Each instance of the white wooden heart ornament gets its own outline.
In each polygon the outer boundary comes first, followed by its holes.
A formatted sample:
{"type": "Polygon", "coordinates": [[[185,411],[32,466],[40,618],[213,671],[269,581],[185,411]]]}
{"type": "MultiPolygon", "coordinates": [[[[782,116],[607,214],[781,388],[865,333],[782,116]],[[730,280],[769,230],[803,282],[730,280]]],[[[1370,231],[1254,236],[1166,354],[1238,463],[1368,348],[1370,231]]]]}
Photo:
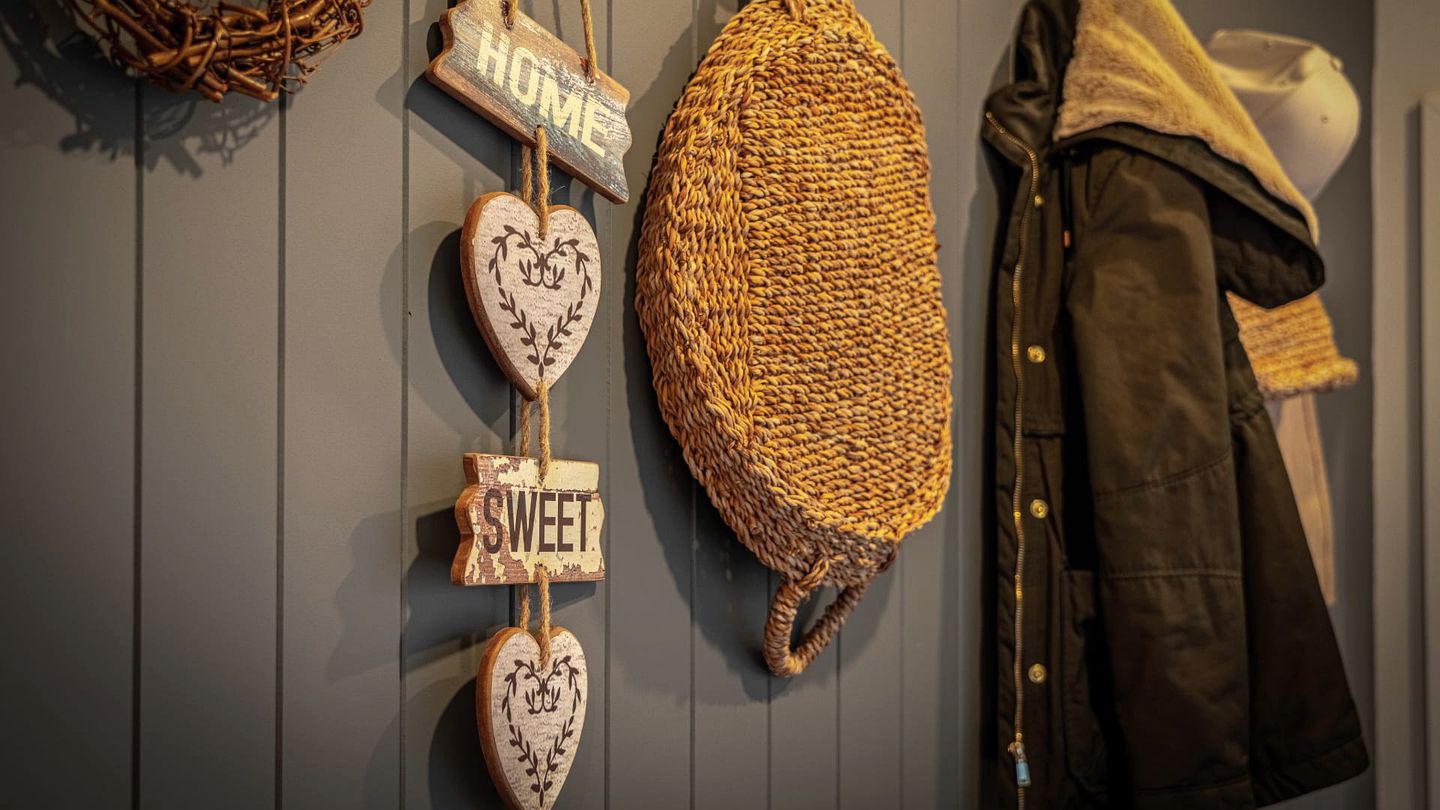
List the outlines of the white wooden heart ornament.
{"type": "Polygon", "coordinates": [[[550,206],[544,239],[539,236],[539,218],[530,205],[514,194],[498,192],[484,195],[470,207],[462,237],[462,272],[471,310],[487,342],[508,377],[527,399],[535,399],[541,379],[552,387],[578,354],[593,323],[599,300],[601,269],[598,244],[592,228],[579,211],[567,206],[550,206]]]}
{"type": "Polygon", "coordinates": [[[491,777],[508,806],[516,810],[548,810],[553,807],[574,761],[588,705],[587,668],[584,653],[575,635],[559,627],[552,628],[549,660],[541,667],[539,646],[532,634],[514,626],[499,632],[488,642],[477,678],[477,714],[483,751],[491,777]]]}

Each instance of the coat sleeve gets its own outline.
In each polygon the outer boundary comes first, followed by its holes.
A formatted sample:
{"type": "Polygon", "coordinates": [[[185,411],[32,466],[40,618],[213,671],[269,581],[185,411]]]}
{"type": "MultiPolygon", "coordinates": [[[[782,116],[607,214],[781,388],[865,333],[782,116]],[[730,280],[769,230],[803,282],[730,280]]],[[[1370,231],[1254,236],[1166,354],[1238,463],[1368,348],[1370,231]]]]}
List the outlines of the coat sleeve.
{"type": "Polygon", "coordinates": [[[1070,322],[1091,493],[1097,589],[1121,748],[1109,755],[1133,789],[1137,808],[1253,807],[1248,777],[1248,685],[1240,532],[1225,369],[1218,315],[1221,306],[1204,188],[1192,176],[1154,157],[1108,146],[1094,153],[1075,193],[1077,238],[1069,263],[1066,308],[1070,322]]]}

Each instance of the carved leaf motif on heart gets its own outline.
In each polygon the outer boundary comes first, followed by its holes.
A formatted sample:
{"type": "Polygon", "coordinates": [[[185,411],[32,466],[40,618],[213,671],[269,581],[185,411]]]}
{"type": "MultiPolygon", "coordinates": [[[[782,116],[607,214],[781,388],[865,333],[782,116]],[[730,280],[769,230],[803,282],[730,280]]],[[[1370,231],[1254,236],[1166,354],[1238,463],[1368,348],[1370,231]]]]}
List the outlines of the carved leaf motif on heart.
{"type": "Polygon", "coordinates": [[[589,224],[578,211],[561,205],[550,209],[549,227],[543,242],[538,236],[539,220],[528,204],[513,195],[502,193],[483,196],[472,208],[467,220],[464,242],[465,283],[473,314],[502,367],[527,397],[532,399],[541,378],[553,384],[575,358],[590,328],[597,307],[600,270],[598,245],[589,224]]]}
{"type": "Polygon", "coordinates": [[[490,773],[508,806],[525,810],[548,810],[553,806],[573,764],[588,704],[585,655],[574,635],[558,627],[551,630],[551,656],[543,667],[539,660],[539,647],[532,635],[518,628],[507,628],[492,638],[486,648],[477,682],[477,705],[482,744],[490,773]]]}

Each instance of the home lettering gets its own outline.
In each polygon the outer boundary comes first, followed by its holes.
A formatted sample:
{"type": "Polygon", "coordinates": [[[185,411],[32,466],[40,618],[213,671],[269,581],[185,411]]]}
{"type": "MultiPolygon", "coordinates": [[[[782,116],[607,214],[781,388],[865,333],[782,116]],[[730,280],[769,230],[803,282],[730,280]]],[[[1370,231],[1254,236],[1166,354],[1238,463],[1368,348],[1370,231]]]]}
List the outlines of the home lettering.
{"type": "Polygon", "coordinates": [[[605,150],[595,139],[597,134],[603,139],[607,132],[597,116],[597,102],[586,90],[588,83],[581,81],[576,83],[574,91],[566,96],[549,67],[530,50],[522,46],[511,47],[510,39],[486,21],[482,25],[481,37],[476,53],[476,70],[479,75],[487,77],[495,87],[501,88],[520,104],[533,108],[556,130],[564,131],[599,157],[605,157],[605,150]]]}

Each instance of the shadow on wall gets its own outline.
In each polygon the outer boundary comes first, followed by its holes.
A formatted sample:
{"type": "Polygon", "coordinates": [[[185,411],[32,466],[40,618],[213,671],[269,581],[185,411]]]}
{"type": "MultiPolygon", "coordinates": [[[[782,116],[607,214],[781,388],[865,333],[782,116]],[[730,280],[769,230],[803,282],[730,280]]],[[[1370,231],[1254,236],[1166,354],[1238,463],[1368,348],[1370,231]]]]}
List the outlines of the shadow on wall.
{"type": "MultiPolygon", "coordinates": [[[[198,176],[203,172],[197,156],[217,153],[227,163],[278,114],[278,106],[242,97],[216,104],[193,95],[177,94],[131,79],[105,56],[61,0],[0,3],[0,41],[18,68],[15,85],[32,85],[71,115],[75,129],[57,144],[63,152],[94,152],[107,155],[113,160],[135,157],[138,135],[143,132],[142,159],[147,171],[165,162],[184,175],[198,176]],[[137,121],[137,92],[142,103],[137,121]]],[[[35,145],[22,120],[10,118],[0,128],[0,142],[21,147],[35,145]]]]}

